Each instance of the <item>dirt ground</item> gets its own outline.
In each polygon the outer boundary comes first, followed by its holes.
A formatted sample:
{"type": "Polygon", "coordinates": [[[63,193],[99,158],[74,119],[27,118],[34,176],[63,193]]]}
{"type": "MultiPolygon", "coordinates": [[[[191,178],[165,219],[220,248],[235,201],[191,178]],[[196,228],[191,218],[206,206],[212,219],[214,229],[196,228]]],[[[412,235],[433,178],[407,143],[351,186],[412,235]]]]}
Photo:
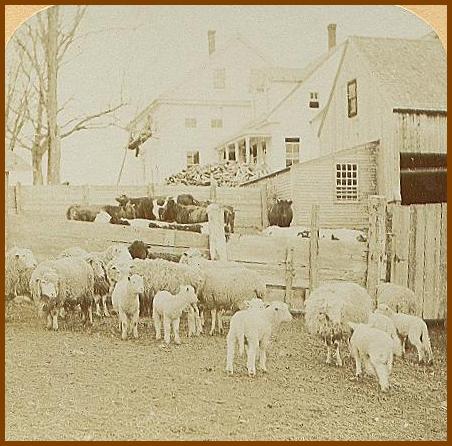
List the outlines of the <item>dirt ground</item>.
{"type": "Polygon", "coordinates": [[[246,375],[244,357],[236,360],[236,374],[230,378],[224,373],[226,338],[204,336],[188,339],[184,336],[182,345],[165,348],[155,340],[148,321],[143,321],[138,340],[121,341],[114,319],[96,320],[93,329],[84,330],[78,322],[62,327],[60,332],[48,332],[30,304],[8,304],[6,311],[6,440],[334,440],[446,440],[446,332],[441,327],[430,330],[436,363],[432,367],[414,365],[415,352],[411,350],[405,360],[396,359],[392,377],[393,387],[388,394],[379,393],[375,379],[370,377],[358,382],[352,380],[353,368],[348,357],[342,369],[324,364],[325,354],[322,343],[306,334],[302,317],[280,328],[270,348],[267,375],[260,372],[254,380],[246,375]]]}

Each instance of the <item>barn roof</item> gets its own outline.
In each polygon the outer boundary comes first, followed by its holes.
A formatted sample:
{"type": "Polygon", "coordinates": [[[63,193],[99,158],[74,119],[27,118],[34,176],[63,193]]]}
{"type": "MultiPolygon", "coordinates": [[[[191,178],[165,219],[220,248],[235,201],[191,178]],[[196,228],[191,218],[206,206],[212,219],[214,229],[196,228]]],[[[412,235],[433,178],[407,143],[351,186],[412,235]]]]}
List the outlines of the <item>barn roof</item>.
{"type": "Polygon", "coordinates": [[[405,39],[383,38],[351,37],[350,40],[364,57],[371,71],[378,79],[383,92],[392,106],[419,109],[447,110],[447,64],[445,51],[439,39],[405,39]]]}

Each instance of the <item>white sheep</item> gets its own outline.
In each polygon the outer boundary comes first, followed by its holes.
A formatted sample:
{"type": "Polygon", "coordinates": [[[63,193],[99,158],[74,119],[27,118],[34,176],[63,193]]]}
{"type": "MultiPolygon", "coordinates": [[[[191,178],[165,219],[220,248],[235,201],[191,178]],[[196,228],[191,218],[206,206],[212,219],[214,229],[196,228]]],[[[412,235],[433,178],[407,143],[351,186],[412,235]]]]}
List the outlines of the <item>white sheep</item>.
{"type": "Polygon", "coordinates": [[[392,319],[385,315],[378,312],[370,313],[367,324],[371,327],[379,329],[387,333],[391,338],[393,342],[393,352],[395,355],[400,357],[402,354],[402,346],[400,338],[397,332],[396,326],[392,319]]]}
{"type": "Polygon", "coordinates": [[[20,295],[31,295],[29,284],[33,270],[37,267],[37,262],[31,250],[26,248],[13,247],[6,253],[5,262],[5,294],[10,300],[20,295]]]}
{"type": "Polygon", "coordinates": [[[305,303],[305,319],[306,327],[309,333],[317,335],[324,341],[327,348],[327,354],[326,363],[331,363],[331,349],[334,344],[336,347],[336,366],[342,366],[342,359],[340,353],[340,347],[341,341],[348,340],[350,335],[350,328],[347,322],[367,322],[372,308],[372,301],[366,290],[362,287],[354,283],[348,282],[338,282],[325,284],[320,286],[311,293],[305,303]]]}
{"type": "Polygon", "coordinates": [[[161,339],[161,322],[163,318],[164,340],[166,344],[170,344],[171,327],[173,328],[174,336],[174,341],[177,345],[181,343],[179,332],[180,317],[184,309],[197,302],[197,297],[194,288],[190,285],[181,285],[178,293],[174,295],[169,292],[164,290],[157,292],[154,298],[153,305],[153,318],[156,335],[156,340],[161,339]]]}
{"type": "Polygon", "coordinates": [[[39,264],[33,272],[30,279],[30,287],[32,294],[33,300],[37,306],[47,318],[47,328],[52,328],[58,331],[58,315],[62,309],[74,308],[76,305],[80,305],[86,323],[92,323],[92,307],[94,299],[94,274],[92,269],[84,259],[76,257],[67,257],[59,259],[44,261],[39,264]]]}
{"type": "Polygon", "coordinates": [[[424,320],[420,317],[401,313],[397,313],[385,304],[379,304],[377,308],[377,312],[381,313],[391,318],[395,325],[398,333],[402,339],[402,355],[405,355],[405,349],[406,339],[408,339],[412,345],[416,347],[418,355],[419,363],[423,363],[427,356],[427,363],[433,363],[433,355],[427,326],[424,320]]]}
{"type": "Polygon", "coordinates": [[[245,302],[253,298],[263,299],[266,295],[266,284],[262,277],[256,272],[241,265],[226,261],[211,261],[204,258],[198,254],[194,249],[190,252],[186,252],[181,258],[180,262],[197,268],[204,275],[205,283],[199,296],[201,308],[211,311],[211,324],[210,335],[214,334],[216,326],[216,321],[218,321],[218,330],[222,334],[222,316],[225,311],[230,310],[235,311],[245,308],[245,302]]]}
{"type": "Polygon", "coordinates": [[[106,270],[106,265],[104,261],[104,256],[100,253],[95,252],[91,253],[86,252],[84,249],[77,247],[69,248],[63,251],[57,258],[72,257],[78,257],[83,259],[90,265],[93,270],[95,280],[94,281],[94,298],[96,309],[96,314],[100,317],[103,315],[107,317],[110,316],[107,305],[107,299],[110,288],[106,270]],[[103,310],[103,314],[100,310],[100,302],[102,302],[103,310]]]}
{"type": "Polygon", "coordinates": [[[265,308],[251,308],[236,312],[231,318],[229,331],[227,337],[227,347],[226,372],[231,375],[233,374],[233,365],[236,342],[239,347],[239,354],[243,355],[246,340],[248,346],[247,353],[247,367],[249,376],[256,376],[255,360],[259,357],[261,371],[267,372],[266,363],[267,349],[271,339],[272,332],[283,322],[289,322],[292,318],[287,304],[279,301],[275,301],[265,308]]]}
{"type": "Polygon", "coordinates": [[[355,362],[356,369],[355,374],[357,378],[362,377],[362,363],[364,363],[366,373],[377,376],[381,390],[385,392],[389,390],[389,378],[392,371],[393,359],[393,341],[389,335],[384,331],[370,326],[366,324],[349,322],[348,324],[353,331],[350,341],[350,347],[351,355],[355,362]]]}
{"type": "Polygon", "coordinates": [[[128,334],[132,333],[134,338],[138,338],[139,301],[139,294],[144,292],[144,285],[143,278],[138,275],[135,274],[121,278],[116,284],[112,294],[112,303],[114,307],[118,309],[119,320],[122,332],[122,338],[123,340],[127,339],[128,334]]]}
{"type": "Polygon", "coordinates": [[[408,288],[403,286],[391,283],[380,283],[377,287],[377,304],[385,304],[387,305],[396,312],[401,312],[407,314],[415,315],[419,314],[419,310],[416,297],[414,292],[408,288]]]}

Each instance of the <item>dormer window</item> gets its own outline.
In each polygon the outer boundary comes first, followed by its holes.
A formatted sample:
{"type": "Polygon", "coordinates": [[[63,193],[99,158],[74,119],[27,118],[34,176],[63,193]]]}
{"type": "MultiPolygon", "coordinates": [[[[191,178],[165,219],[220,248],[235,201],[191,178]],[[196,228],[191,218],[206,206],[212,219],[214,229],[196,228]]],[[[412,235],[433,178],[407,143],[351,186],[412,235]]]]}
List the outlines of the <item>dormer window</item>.
{"type": "Polygon", "coordinates": [[[223,68],[220,69],[218,69],[214,70],[213,77],[214,75],[213,80],[214,88],[217,89],[225,89],[226,75],[226,70],[223,68]]]}
{"type": "Polygon", "coordinates": [[[310,92],[310,98],[309,107],[312,108],[319,108],[318,92],[310,92]]]}

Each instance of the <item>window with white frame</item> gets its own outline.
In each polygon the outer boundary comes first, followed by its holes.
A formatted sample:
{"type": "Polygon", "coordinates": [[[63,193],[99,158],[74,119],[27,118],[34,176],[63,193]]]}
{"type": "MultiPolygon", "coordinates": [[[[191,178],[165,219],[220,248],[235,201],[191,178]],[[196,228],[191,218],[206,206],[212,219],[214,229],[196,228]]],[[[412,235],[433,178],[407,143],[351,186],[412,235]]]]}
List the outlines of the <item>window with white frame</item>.
{"type": "Polygon", "coordinates": [[[187,154],[187,167],[189,167],[195,165],[199,165],[200,161],[199,156],[199,151],[188,151],[187,154]]]}
{"type": "Polygon", "coordinates": [[[226,70],[223,68],[219,69],[215,69],[213,73],[213,84],[215,89],[225,89],[226,81],[226,70]]]}
{"type": "Polygon", "coordinates": [[[319,105],[318,92],[310,92],[310,98],[309,107],[312,108],[319,108],[319,105]]]}
{"type": "Polygon", "coordinates": [[[294,164],[299,163],[300,157],[300,137],[285,137],[286,157],[286,168],[294,164]]]}
{"type": "Polygon", "coordinates": [[[358,165],[355,163],[336,163],[335,167],[336,173],[336,197],[337,201],[358,201],[358,165]]]}
{"type": "Polygon", "coordinates": [[[218,119],[211,119],[211,128],[223,128],[223,120],[220,118],[216,118],[218,119]]]}
{"type": "Polygon", "coordinates": [[[185,127],[188,128],[196,128],[197,126],[197,122],[196,118],[185,118],[185,127]]]}

